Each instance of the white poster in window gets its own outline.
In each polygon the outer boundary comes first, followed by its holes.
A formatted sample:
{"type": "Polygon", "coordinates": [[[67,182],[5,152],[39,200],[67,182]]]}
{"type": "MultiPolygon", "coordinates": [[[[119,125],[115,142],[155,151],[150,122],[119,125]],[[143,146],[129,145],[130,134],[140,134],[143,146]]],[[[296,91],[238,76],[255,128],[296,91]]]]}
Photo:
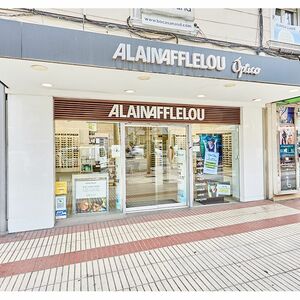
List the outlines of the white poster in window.
{"type": "Polygon", "coordinates": [[[275,20],[273,20],[272,25],[272,30],[271,32],[273,41],[276,41],[289,44],[293,44],[300,45],[300,26],[285,24],[275,20]]]}
{"type": "Polygon", "coordinates": [[[78,199],[98,198],[102,198],[107,196],[107,183],[106,179],[100,179],[98,180],[77,180],[75,184],[76,185],[75,190],[76,191],[75,198],[78,199]]]}
{"type": "Polygon", "coordinates": [[[227,196],[231,195],[231,187],[230,183],[218,183],[217,186],[217,196],[227,196]]]}
{"type": "Polygon", "coordinates": [[[111,148],[111,154],[112,158],[116,158],[120,157],[120,145],[112,145],[111,148]]]}
{"type": "Polygon", "coordinates": [[[178,169],[177,188],[178,190],[177,195],[179,202],[185,204],[186,202],[186,196],[187,192],[186,187],[186,151],[181,149],[177,151],[177,171],[178,169]]]}
{"type": "Polygon", "coordinates": [[[97,130],[97,123],[91,122],[92,123],[88,123],[88,127],[89,131],[91,131],[96,132],[97,130]]]}
{"type": "Polygon", "coordinates": [[[204,166],[203,173],[205,174],[209,174],[216,175],[218,171],[219,153],[217,152],[212,152],[206,151],[205,153],[204,166]]]}
{"type": "Polygon", "coordinates": [[[185,154],[185,150],[180,149],[180,150],[177,151],[177,161],[179,164],[183,164],[180,166],[184,166],[185,168],[185,161],[186,157],[185,154]]]}

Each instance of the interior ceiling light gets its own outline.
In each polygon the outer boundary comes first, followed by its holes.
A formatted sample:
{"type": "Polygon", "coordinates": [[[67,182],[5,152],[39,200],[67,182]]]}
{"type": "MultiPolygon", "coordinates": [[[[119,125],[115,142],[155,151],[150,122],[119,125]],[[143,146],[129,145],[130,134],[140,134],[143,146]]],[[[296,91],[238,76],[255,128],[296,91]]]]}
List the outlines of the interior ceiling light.
{"type": "Polygon", "coordinates": [[[130,90],[124,90],[125,93],[135,93],[135,90],[134,90],[128,89],[130,90]]]}
{"type": "Polygon", "coordinates": [[[148,75],[142,75],[137,77],[139,78],[137,79],[142,80],[149,80],[150,78],[150,76],[148,75]]]}
{"type": "Polygon", "coordinates": [[[200,94],[196,96],[199,98],[204,98],[206,96],[202,94],[200,94]]]}
{"type": "Polygon", "coordinates": [[[49,83],[43,83],[42,86],[45,87],[52,87],[53,85],[49,83]]]}
{"type": "Polygon", "coordinates": [[[290,92],[295,92],[299,91],[299,89],[291,89],[290,92]]]}
{"type": "Polygon", "coordinates": [[[259,102],[263,99],[257,98],[255,99],[251,100],[255,102],[259,102]]]}
{"type": "Polygon", "coordinates": [[[237,85],[234,83],[227,83],[223,85],[225,86],[223,87],[233,87],[237,85]]]}
{"type": "Polygon", "coordinates": [[[46,71],[49,69],[45,66],[41,65],[31,65],[31,68],[36,71],[46,71]]]}

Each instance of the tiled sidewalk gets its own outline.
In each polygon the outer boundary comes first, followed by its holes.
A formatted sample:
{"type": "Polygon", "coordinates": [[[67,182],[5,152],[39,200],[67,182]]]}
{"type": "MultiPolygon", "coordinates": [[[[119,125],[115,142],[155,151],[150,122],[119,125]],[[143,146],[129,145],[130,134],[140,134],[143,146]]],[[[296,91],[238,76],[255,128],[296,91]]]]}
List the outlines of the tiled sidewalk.
{"type": "Polygon", "coordinates": [[[0,237],[0,291],[37,290],[92,290],[117,290],[192,290],[300,290],[300,199],[283,202],[275,203],[268,201],[262,201],[161,212],[155,214],[140,216],[130,216],[125,219],[95,223],[87,225],[59,228],[9,235],[0,237]]]}

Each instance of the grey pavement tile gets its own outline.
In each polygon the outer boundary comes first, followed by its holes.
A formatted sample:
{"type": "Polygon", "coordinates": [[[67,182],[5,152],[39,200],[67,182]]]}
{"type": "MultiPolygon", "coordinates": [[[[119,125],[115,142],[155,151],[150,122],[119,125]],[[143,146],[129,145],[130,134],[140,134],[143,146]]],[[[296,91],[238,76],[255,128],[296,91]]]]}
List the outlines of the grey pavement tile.
{"type": "Polygon", "coordinates": [[[146,284],[148,283],[147,278],[146,278],[144,273],[141,267],[136,267],[135,270],[139,277],[139,279],[142,285],[146,284]]]}
{"type": "Polygon", "coordinates": [[[153,291],[159,291],[158,286],[157,288],[156,282],[154,283],[150,283],[149,286],[152,292],[153,291]]]}
{"type": "Polygon", "coordinates": [[[75,280],[68,280],[67,283],[67,291],[74,291],[75,289],[75,280]]]}
{"type": "Polygon", "coordinates": [[[151,287],[149,286],[151,285],[145,285],[143,287],[145,292],[146,291],[152,291],[151,287]]]}
{"type": "Polygon", "coordinates": [[[5,277],[1,284],[0,289],[0,291],[6,291],[7,286],[8,286],[11,279],[11,276],[7,276],[9,277],[5,277]]]}
{"type": "MultiPolygon", "coordinates": [[[[102,289],[101,280],[100,275],[95,275],[94,278],[94,285],[95,291],[101,291],[102,289]]],[[[76,280],[75,282],[75,292],[76,290],[76,280]]]]}
{"type": "Polygon", "coordinates": [[[112,275],[114,280],[115,286],[116,291],[121,290],[123,288],[122,285],[120,277],[118,272],[116,271],[117,272],[113,272],[112,275]]]}
{"type": "MultiPolygon", "coordinates": [[[[13,288],[13,291],[19,291],[24,277],[26,275],[24,274],[19,274],[13,288]]],[[[0,281],[0,288],[1,286],[1,279],[0,281]]]]}
{"type": "Polygon", "coordinates": [[[75,279],[74,282],[74,291],[81,291],[81,280],[79,279],[75,279]]]}
{"type": "MultiPolygon", "coordinates": [[[[47,292],[51,292],[54,291],[54,284],[50,284],[46,286],[46,290],[47,292]]],[[[59,289],[59,285],[57,283],[57,285],[59,289]]],[[[57,289],[56,291],[58,291],[57,289]]]]}
{"type": "Polygon", "coordinates": [[[101,274],[103,275],[100,275],[100,281],[102,286],[102,290],[105,291],[109,291],[109,286],[107,280],[107,278],[105,274],[101,274]]]}
{"type": "Polygon", "coordinates": [[[188,291],[188,288],[187,287],[182,280],[185,277],[183,276],[179,276],[181,277],[177,277],[173,278],[174,283],[175,282],[178,287],[180,291],[188,291]]]}
{"type": "Polygon", "coordinates": [[[123,270],[121,270],[118,272],[122,286],[123,289],[127,289],[129,288],[129,284],[125,273],[123,270]]]}
{"type": "Polygon", "coordinates": [[[40,286],[42,287],[38,288],[38,291],[47,291],[47,286],[40,286]]]}
{"type": "Polygon", "coordinates": [[[88,291],[89,289],[88,278],[87,276],[83,276],[80,281],[81,281],[81,291],[88,291]]]}
{"type": "Polygon", "coordinates": [[[172,287],[171,286],[168,282],[169,279],[167,279],[162,281],[161,280],[161,284],[164,286],[164,290],[167,291],[172,291],[172,287]]]}
{"type": "Polygon", "coordinates": [[[133,287],[137,285],[131,273],[130,269],[126,269],[125,271],[124,269],[124,273],[126,277],[129,287],[133,287]]]}
{"type": "Polygon", "coordinates": [[[108,286],[110,291],[114,291],[116,290],[115,281],[113,276],[112,273],[108,273],[106,274],[107,278],[108,286]]]}

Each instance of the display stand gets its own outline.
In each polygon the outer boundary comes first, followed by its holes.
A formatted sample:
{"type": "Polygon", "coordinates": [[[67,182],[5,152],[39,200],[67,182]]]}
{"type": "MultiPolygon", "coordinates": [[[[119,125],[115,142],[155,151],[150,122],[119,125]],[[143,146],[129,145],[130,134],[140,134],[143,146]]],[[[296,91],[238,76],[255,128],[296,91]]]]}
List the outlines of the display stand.
{"type": "Polygon", "coordinates": [[[56,166],[56,172],[79,172],[79,150],[78,152],[79,144],[79,130],[74,130],[69,129],[65,132],[61,131],[55,133],[55,150],[56,158],[55,162],[56,166]]]}

